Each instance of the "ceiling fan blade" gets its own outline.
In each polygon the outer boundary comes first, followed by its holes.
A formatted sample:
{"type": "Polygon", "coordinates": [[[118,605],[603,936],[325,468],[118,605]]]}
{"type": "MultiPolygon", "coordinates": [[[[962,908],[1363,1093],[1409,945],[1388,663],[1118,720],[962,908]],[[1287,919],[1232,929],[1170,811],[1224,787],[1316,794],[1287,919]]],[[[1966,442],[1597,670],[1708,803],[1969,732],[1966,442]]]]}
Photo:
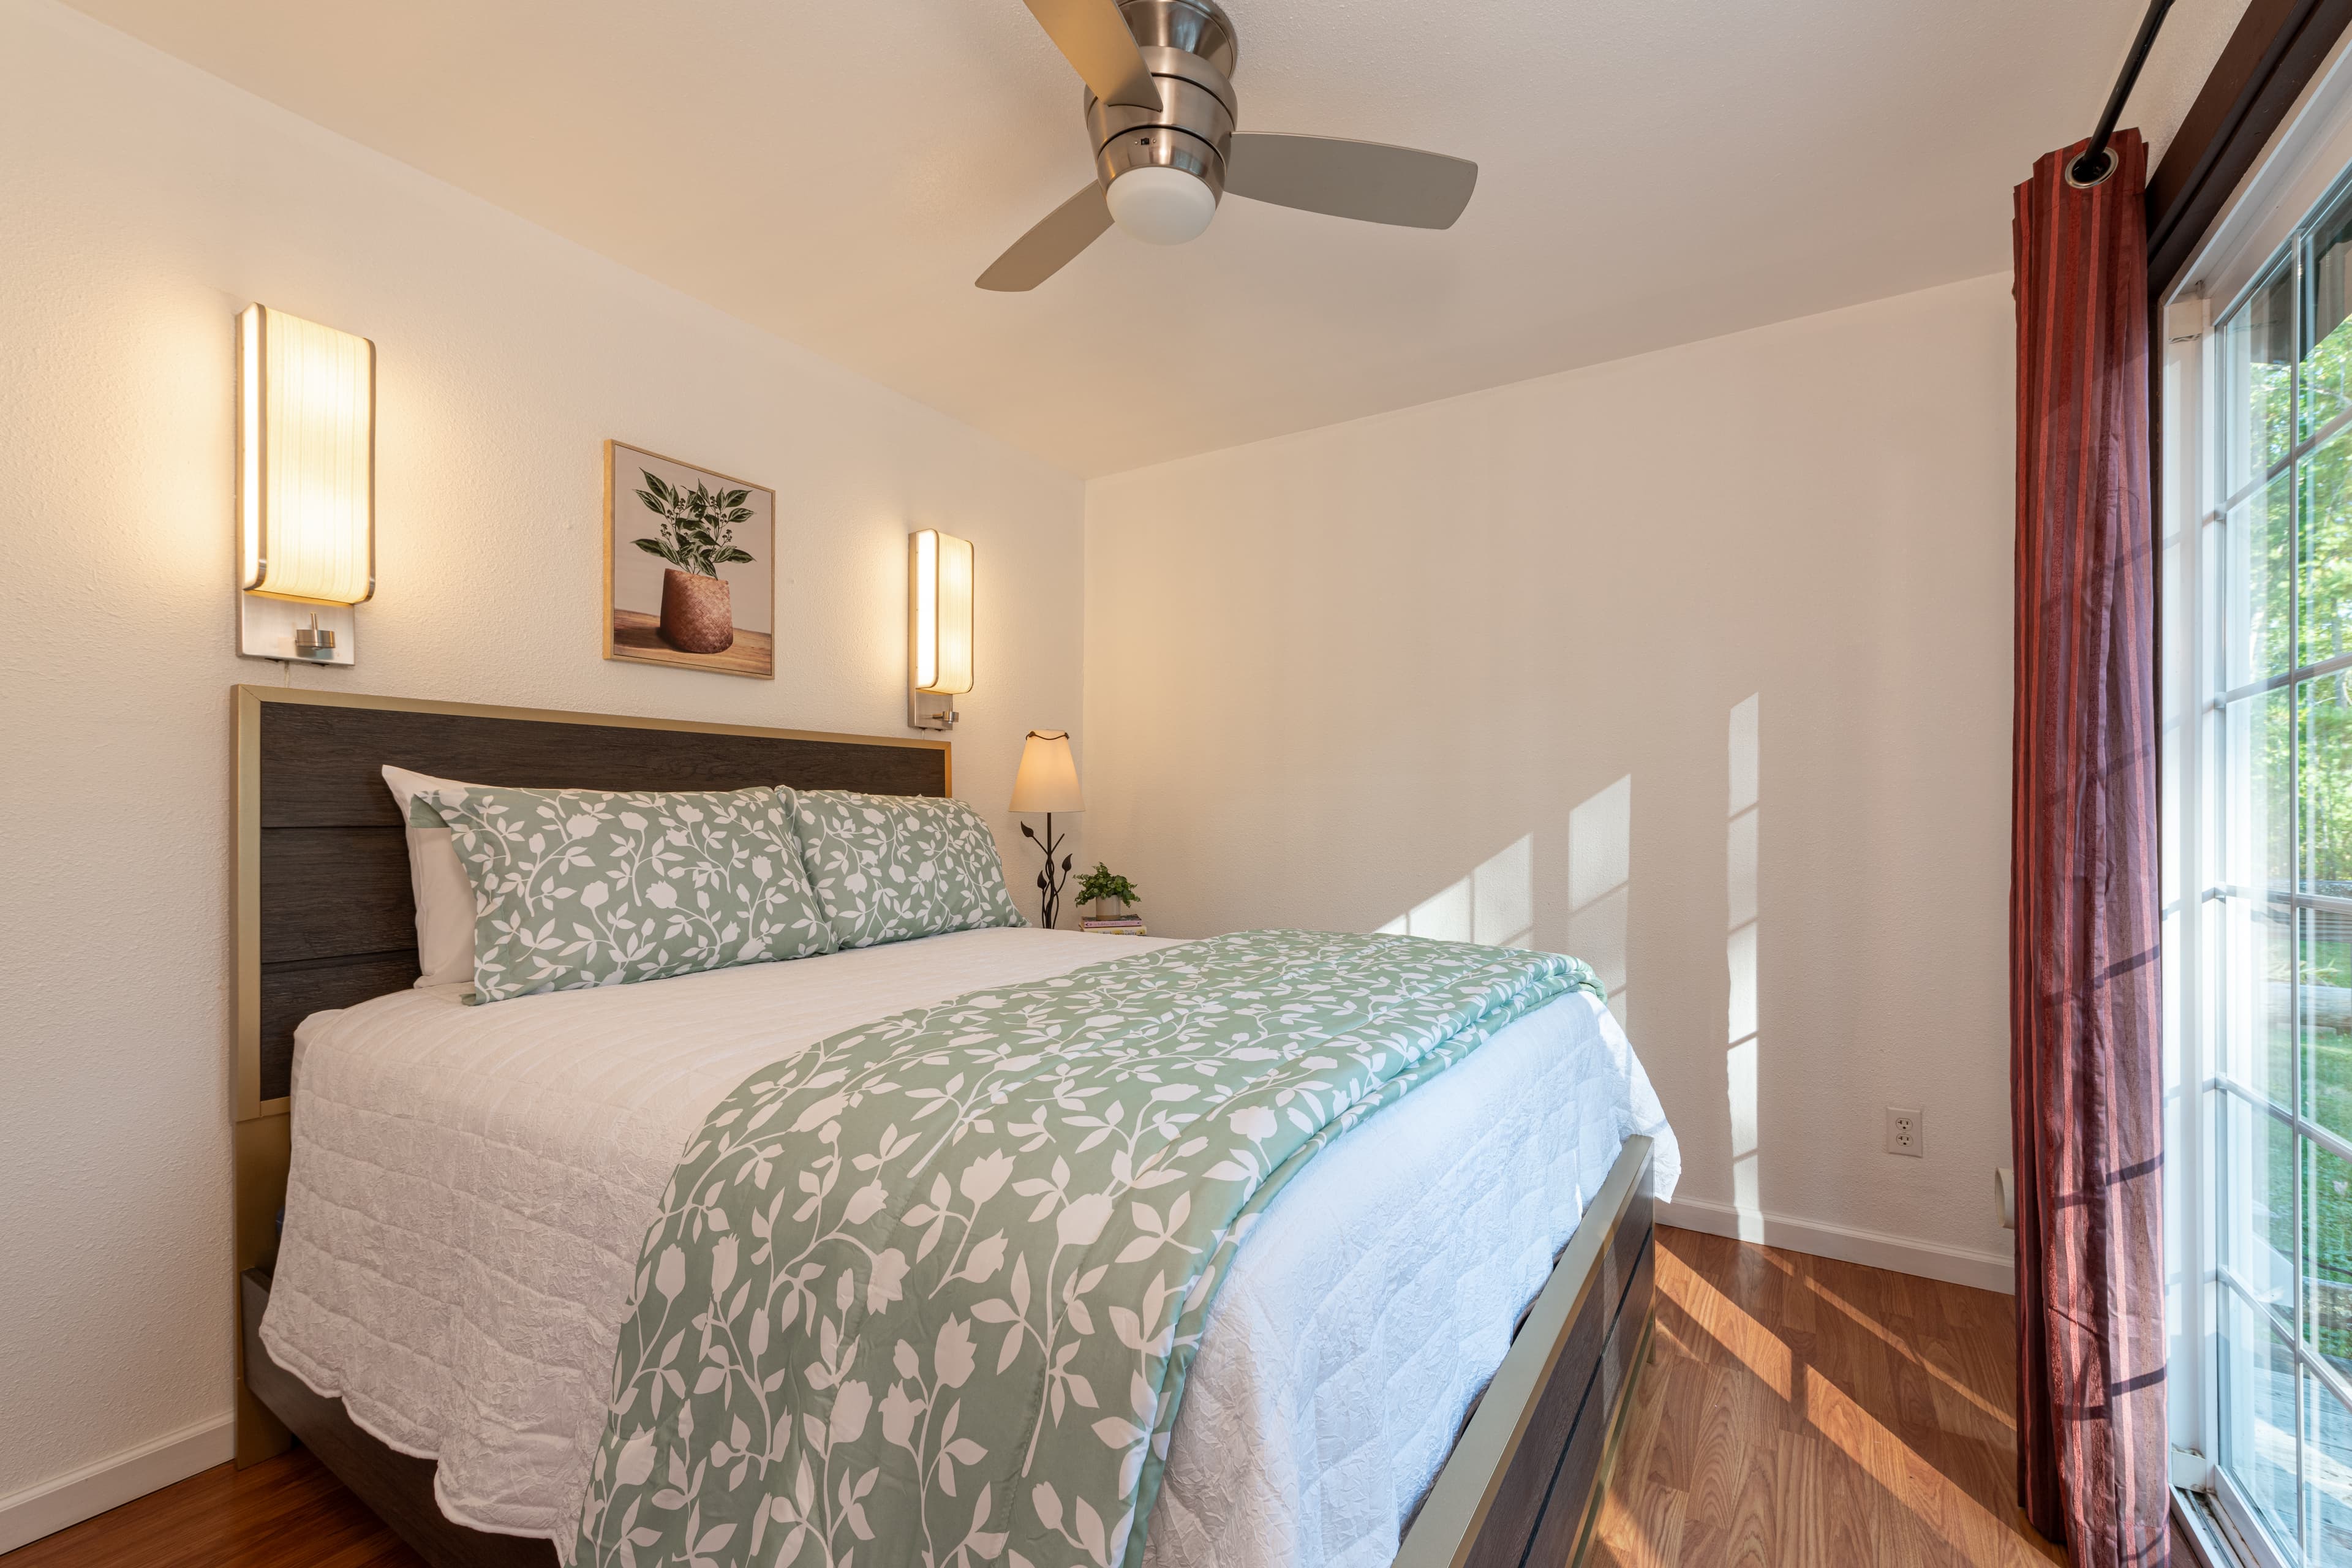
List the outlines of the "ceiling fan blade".
{"type": "Polygon", "coordinates": [[[1112,220],[1101,185],[1091,183],[1017,239],[977,280],[977,287],[992,291],[1025,291],[1034,289],[1075,258],[1110,226],[1112,220]]]}
{"type": "Polygon", "coordinates": [[[1284,134],[1235,133],[1232,138],[1225,167],[1225,193],[1303,210],[1380,224],[1434,229],[1449,228],[1465,207],[1476,184],[1477,164],[1465,160],[1403,147],[1340,139],[1284,134]]]}
{"type": "Polygon", "coordinates": [[[1031,13],[1098,99],[1107,104],[1156,110],[1161,107],[1160,92],[1115,0],[1024,0],[1031,13]]]}

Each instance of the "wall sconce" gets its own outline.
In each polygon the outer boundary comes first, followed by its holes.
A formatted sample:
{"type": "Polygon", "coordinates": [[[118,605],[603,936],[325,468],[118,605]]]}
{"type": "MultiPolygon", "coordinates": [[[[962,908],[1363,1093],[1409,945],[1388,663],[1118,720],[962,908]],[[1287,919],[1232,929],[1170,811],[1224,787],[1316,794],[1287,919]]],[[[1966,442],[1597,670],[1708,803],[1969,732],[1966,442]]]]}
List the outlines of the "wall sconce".
{"type": "Polygon", "coordinates": [[[349,665],[354,661],[352,605],[371,598],[374,589],[374,345],[370,341],[254,303],[238,315],[237,501],[240,538],[240,653],[256,658],[349,665]]]}
{"type": "Polygon", "coordinates": [[[910,533],[910,664],[909,725],[915,729],[951,729],[959,717],[950,698],[971,690],[973,682],[972,616],[975,573],[973,545],[968,541],[927,529],[910,533]]]}

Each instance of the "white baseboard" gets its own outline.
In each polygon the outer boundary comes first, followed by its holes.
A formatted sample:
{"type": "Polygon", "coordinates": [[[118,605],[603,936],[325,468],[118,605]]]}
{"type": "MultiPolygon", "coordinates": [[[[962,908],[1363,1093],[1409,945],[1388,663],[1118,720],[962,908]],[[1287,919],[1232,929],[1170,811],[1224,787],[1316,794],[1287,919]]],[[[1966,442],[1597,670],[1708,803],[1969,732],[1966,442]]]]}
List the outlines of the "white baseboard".
{"type": "Polygon", "coordinates": [[[1771,1247],[2007,1294],[2014,1294],[2014,1261],[2011,1256],[1986,1253],[1766,1213],[1743,1215],[1731,1205],[1698,1198],[1682,1198],[1657,1205],[1657,1223],[1736,1238],[1761,1242],[1771,1247]]]}
{"type": "Polygon", "coordinates": [[[231,1459],[234,1454],[233,1417],[226,1413],[0,1499],[0,1554],[231,1459]]]}

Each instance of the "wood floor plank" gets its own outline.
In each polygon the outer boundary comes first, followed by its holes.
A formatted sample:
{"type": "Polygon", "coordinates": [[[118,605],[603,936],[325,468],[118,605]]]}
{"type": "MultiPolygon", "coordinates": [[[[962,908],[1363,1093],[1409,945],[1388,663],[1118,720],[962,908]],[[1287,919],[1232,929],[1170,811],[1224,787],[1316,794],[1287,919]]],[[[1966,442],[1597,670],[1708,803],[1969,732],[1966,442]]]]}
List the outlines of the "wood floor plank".
{"type": "Polygon", "coordinates": [[[1681,1552],[1678,1568],[1719,1568],[1727,1561],[1728,1552],[1727,1539],[1722,1527],[1707,1520],[1692,1518],[1686,1510],[1681,1542],[1681,1552]]]}
{"type": "Polygon", "coordinates": [[[1706,1381],[1706,1396],[1694,1423],[1682,1429],[1681,1438],[1689,1445],[1691,1471],[1686,1493],[1692,1516],[1728,1531],[1746,1481],[1750,1435],[1744,1418],[1744,1386],[1753,1375],[1735,1361],[1712,1369],[1706,1381]]]}
{"type": "Polygon", "coordinates": [[[1771,1568],[1778,1562],[1782,1503],[1777,1486],[1780,1445],[1777,1438],[1752,1444],[1741,1487],[1734,1500],[1727,1538],[1727,1554],[1724,1560],[1728,1568],[1771,1568]]]}
{"type": "Polygon", "coordinates": [[[1823,1458],[1822,1504],[1826,1513],[1822,1533],[1828,1550],[1821,1562],[1832,1563],[1877,1563],[1883,1560],[1879,1509],[1876,1505],[1877,1484],[1854,1456],[1826,1433],[1822,1436],[1823,1458]]]}
{"type": "Polygon", "coordinates": [[[1672,1367],[1653,1368],[1653,1376],[1663,1373],[1661,1398],[1667,1411],[1679,1413],[1670,1424],[1663,1412],[1660,1425],[1652,1439],[1646,1478],[1653,1485],[1687,1495],[1696,1472],[1696,1446],[1688,1415],[1693,1401],[1706,1398],[1715,1381],[1715,1371],[1696,1358],[1679,1358],[1672,1367]]]}
{"type": "Polygon", "coordinates": [[[1829,1555],[1823,1446],[1819,1437],[1791,1432],[1782,1437],[1776,1450],[1776,1469],[1772,1482],[1778,1493],[1774,1562],[1778,1563],[1825,1563],[1835,1561],[1829,1555]]]}

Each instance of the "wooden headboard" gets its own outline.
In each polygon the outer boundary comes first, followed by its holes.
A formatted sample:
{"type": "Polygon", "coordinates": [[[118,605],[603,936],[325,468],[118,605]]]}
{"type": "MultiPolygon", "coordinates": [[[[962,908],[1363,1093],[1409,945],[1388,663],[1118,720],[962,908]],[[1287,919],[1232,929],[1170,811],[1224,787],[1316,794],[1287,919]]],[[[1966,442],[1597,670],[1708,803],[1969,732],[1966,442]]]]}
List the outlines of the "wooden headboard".
{"type": "MultiPolygon", "coordinates": [[[[725,790],[772,785],[939,796],[951,794],[951,749],[945,740],[872,737],[416,700],[295,689],[236,687],[236,797],[234,1039],[238,1270],[274,1257],[275,1214],[283,1197],[294,1028],[311,1012],[346,1006],[409,986],[418,973],[414,906],[403,825],[380,771],[386,763],[439,777],[509,786],[662,790],[725,790]]],[[[240,1420],[240,1458],[251,1423],[240,1420]]]]}

